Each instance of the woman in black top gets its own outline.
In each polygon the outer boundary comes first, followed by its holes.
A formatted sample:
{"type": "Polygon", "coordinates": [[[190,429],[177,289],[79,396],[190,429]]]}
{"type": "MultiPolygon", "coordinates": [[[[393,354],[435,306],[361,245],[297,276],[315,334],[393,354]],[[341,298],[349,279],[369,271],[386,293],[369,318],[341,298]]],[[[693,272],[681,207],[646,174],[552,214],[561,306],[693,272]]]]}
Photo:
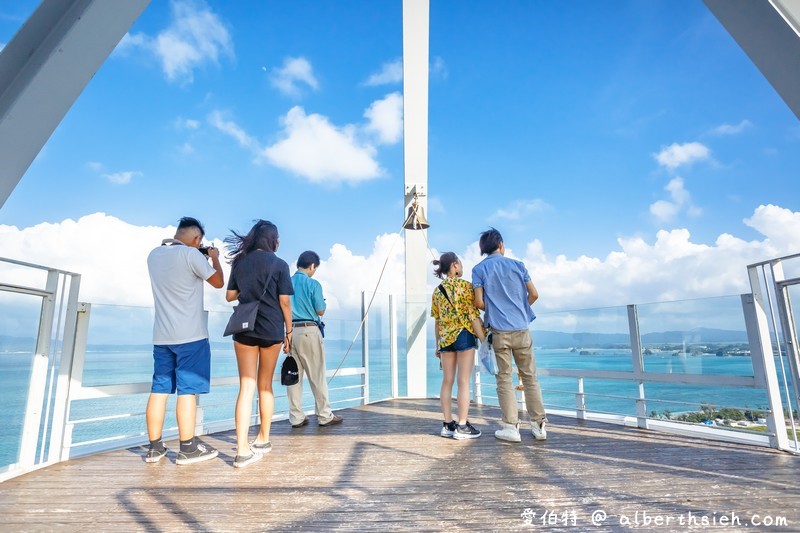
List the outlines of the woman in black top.
{"type": "Polygon", "coordinates": [[[274,372],[282,342],[285,354],[290,350],[292,333],[290,296],[293,290],[288,264],[275,255],[279,244],[278,228],[269,221],[259,220],[245,236],[235,233],[225,241],[233,251],[229,255],[232,267],[226,295],[227,301],[237,300],[241,303],[260,301],[254,331],[234,335],[233,339],[240,380],[240,389],[236,404],[235,417],[237,440],[237,453],[233,467],[243,467],[261,458],[263,454],[272,450],[269,438],[274,408],[274,398],[272,386],[274,372]],[[253,399],[256,385],[258,389],[260,422],[260,430],[253,442],[248,441],[253,399]]]}

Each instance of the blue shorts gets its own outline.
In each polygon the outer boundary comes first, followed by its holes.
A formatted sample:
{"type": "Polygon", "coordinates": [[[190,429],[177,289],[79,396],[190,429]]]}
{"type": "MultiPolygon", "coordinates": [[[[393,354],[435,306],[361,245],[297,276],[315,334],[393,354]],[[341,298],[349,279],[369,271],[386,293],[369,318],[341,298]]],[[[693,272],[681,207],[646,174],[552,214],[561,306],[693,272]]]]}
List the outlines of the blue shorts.
{"type": "Polygon", "coordinates": [[[458,352],[476,348],[477,345],[475,336],[466,329],[462,329],[453,343],[445,347],[441,347],[439,351],[446,352],[458,352]]]}
{"type": "Polygon", "coordinates": [[[210,392],[210,361],[211,357],[210,346],[208,339],[202,339],[194,342],[172,345],[155,345],[153,350],[154,362],[154,371],[151,392],[156,393],[171,394],[176,392],[180,395],[197,394],[204,394],[210,392]]]}

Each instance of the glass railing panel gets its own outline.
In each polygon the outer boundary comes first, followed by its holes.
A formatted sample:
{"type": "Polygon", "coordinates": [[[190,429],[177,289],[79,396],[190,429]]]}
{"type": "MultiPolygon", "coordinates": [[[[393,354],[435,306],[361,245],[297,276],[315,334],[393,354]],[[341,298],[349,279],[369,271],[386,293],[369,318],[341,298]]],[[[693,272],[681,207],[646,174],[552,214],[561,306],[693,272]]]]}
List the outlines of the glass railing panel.
{"type": "Polygon", "coordinates": [[[637,305],[644,361],[644,370],[650,372],[697,374],[721,374],[745,376],[753,376],[753,369],[740,295],[637,305]]]}
{"type": "Polygon", "coordinates": [[[42,298],[38,296],[15,294],[0,291],[0,392],[0,425],[3,429],[0,433],[0,469],[18,462],[26,406],[29,390],[32,360],[36,347],[42,298]]]}
{"type": "Polygon", "coordinates": [[[543,368],[601,368],[605,370],[632,370],[631,347],[628,322],[627,307],[609,307],[574,311],[537,313],[537,318],[531,326],[537,366],[543,368]]]}
{"type": "Polygon", "coordinates": [[[90,313],[84,366],[83,383],[86,387],[151,381],[153,370],[152,346],[153,308],[92,304],[90,313]]]}
{"type": "Polygon", "coordinates": [[[390,323],[392,319],[390,315],[389,294],[376,294],[369,312],[368,331],[369,375],[370,401],[375,401],[392,397],[391,352],[390,323]]]}

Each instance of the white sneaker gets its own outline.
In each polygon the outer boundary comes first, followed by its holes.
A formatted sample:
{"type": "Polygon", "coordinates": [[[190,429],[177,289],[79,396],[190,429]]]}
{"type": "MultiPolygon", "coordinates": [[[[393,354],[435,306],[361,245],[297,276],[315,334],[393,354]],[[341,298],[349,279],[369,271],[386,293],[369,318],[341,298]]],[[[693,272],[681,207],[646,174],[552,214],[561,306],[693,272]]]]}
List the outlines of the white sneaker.
{"type": "Polygon", "coordinates": [[[540,423],[534,422],[536,421],[531,421],[532,430],[531,430],[535,440],[547,440],[546,419],[543,419],[540,423]]]}
{"type": "Polygon", "coordinates": [[[521,442],[521,438],[518,427],[518,424],[514,425],[505,423],[502,423],[502,429],[495,431],[495,437],[500,440],[511,442],[521,442]]]}

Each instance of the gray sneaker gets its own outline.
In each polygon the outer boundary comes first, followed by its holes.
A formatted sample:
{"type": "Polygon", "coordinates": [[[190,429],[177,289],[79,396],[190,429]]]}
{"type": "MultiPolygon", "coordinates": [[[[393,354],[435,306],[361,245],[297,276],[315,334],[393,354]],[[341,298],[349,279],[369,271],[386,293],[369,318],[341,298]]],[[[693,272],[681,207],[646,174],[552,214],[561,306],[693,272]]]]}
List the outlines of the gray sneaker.
{"type": "Polygon", "coordinates": [[[145,457],[145,462],[150,463],[155,463],[159,462],[162,458],[166,456],[168,449],[165,447],[160,448],[156,448],[150,447],[145,457]]]}
{"type": "Polygon", "coordinates": [[[462,426],[458,424],[453,434],[453,438],[459,440],[468,439],[472,439],[477,438],[481,436],[481,431],[476,428],[468,421],[462,426]]]}
{"type": "Polygon", "coordinates": [[[455,420],[448,422],[442,422],[443,426],[440,432],[440,436],[449,438],[453,436],[455,431],[457,427],[457,422],[455,420]]]}
{"type": "Polygon", "coordinates": [[[255,452],[260,454],[264,454],[268,453],[272,451],[272,446],[270,442],[262,443],[257,443],[254,441],[250,443],[251,450],[255,452]]]}
{"type": "Polygon", "coordinates": [[[259,460],[264,456],[260,453],[258,453],[251,450],[251,452],[248,456],[236,455],[233,464],[234,468],[242,468],[259,460]]]}
{"type": "Polygon", "coordinates": [[[176,462],[177,465],[184,465],[196,463],[212,459],[218,456],[219,451],[206,444],[198,443],[196,449],[190,452],[179,451],[176,462]]]}

